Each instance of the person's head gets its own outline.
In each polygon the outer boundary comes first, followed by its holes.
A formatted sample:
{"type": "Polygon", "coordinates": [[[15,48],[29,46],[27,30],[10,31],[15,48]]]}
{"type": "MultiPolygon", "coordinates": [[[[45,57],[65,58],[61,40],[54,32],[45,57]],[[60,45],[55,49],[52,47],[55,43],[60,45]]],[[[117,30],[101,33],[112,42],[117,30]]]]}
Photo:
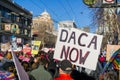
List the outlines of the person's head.
{"type": "Polygon", "coordinates": [[[49,51],[48,53],[48,57],[51,62],[53,59],[54,51],[49,51]]]}
{"type": "Polygon", "coordinates": [[[46,67],[47,67],[49,62],[46,58],[45,55],[41,54],[40,57],[39,61],[40,65],[42,65],[46,67]]]}
{"type": "Polygon", "coordinates": [[[111,70],[111,71],[106,72],[104,75],[104,76],[103,80],[117,80],[117,73],[116,72],[111,70]]]}
{"type": "Polygon", "coordinates": [[[29,47],[29,44],[24,45],[27,47],[29,47]]]}
{"type": "Polygon", "coordinates": [[[71,77],[75,80],[79,80],[80,78],[80,72],[78,70],[74,69],[73,69],[70,75],[71,75],[71,77]]]}
{"type": "Polygon", "coordinates": [[[63,73],[70,74],[72,71],[72,63],[68,60],[64,60],[60,62],[59,69],[60,74],[63,73]]]}
{"type": "Polygon", "coordinates": [[[29,58],[30,58],[32,54],[29,52],[28,52],[24,55],[29,58]]]}
{"type": "Polygon", "coordinates": [[[12,59],[12,55],[9,51],[8,53],[6,53],[5,57],[8,59],[12,59]]]}
{"type": "Polygon", "coordinates": [[[40,57],[34,57],[34,63],[39,63],[40,59],[40,57]]]}
{"type": "Polygon", "coordinates": [[[25,70],[25,71],[29,71],[30,69],[30,64],[28,62],[24,61],[23,60],[22,65],[25,70]]]}
{"type": "Polygon", "coordinates": [[[14,62],[5,62],[2,67],[3,67],[3,70],[11,72],[14,72],[15,68],[14,62]]]}

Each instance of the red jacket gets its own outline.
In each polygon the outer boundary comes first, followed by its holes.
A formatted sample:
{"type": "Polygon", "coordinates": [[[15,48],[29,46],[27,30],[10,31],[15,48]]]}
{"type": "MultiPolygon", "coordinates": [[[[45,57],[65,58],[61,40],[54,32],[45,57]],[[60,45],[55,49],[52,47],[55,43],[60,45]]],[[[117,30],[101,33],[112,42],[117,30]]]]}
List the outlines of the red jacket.
{"type": "Polygon", "coordinates": [[[61,75],[53,80],[73,80],[69,74],[59,74],[61,75]]]}

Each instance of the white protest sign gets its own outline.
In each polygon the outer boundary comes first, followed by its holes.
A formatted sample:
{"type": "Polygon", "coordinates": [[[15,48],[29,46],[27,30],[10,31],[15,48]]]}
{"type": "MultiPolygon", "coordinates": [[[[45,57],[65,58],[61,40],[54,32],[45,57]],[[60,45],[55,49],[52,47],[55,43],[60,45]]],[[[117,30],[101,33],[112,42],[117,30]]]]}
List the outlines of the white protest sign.
{"type": "Polygon", "coordinates": [[[11,37],[11,39],[12,49],[15,50],[17,50],[17,47],[16,38],[13,34],[11,37]]]}
{"type": "Polygon", "coordinates": [[[66,59],[72,62],[73,64],[83,67],[93,70],[97,69],[96,68],[97,63],[99,54],[100,54],[100,50],[103,36],[95,34],[89,33],[73,28],[69,29],[65,28],[59,28],[59,31],[57,40],[55,49],[54,58],[54,59],[61,60],[66,59]]]}

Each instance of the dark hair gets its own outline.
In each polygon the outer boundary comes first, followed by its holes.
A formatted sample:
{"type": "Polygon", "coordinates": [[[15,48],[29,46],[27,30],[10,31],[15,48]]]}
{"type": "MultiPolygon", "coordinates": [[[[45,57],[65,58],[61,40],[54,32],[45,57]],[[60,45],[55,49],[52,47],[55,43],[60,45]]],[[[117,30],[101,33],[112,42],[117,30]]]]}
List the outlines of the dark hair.
{"type": "Polygon", "coordinates": [[[80,72],[74,69],[71,73],[72,74],[70,74],[73,79],[75,80],[79,80],[80,78],[80,72]]]}
{"type": "Polygon", "coordinates": [[[41,55],[43,56],[41,57],[39,62],[41,65],[45,65],[50,62],[46,59],[45,55],[41,55]]]}
{"type": "MultiPolygon", "coordinates": [[[[5,62],[2,67],[3,67],[4,70],[9,71],[10,66],[12,69],[13,67],[13,71],[15,67],[14,62],[5,62]]],[[[11,72],[12,72],[12,71],[11,70],[11,72]]]]}
{"type": "Polygon", "coordinates": [[[48,53],[48,57],[51,62],[53,59],[54,51],[49,51],[48,53]]]}
{"type": "Polygon", "coordinates": [[[29,63],[25,61],[24,62],[23,60],[22,65],[26,72],[30,70],[31,67],[29,63]]]}
{"type": "Polygon", "coordinates": [[[95,80],[95,78],[91,76],[90,77],[87,73],[83,72],[79,72],[78,70],[74,69],[71,73],[71,77],[75,80],[95,80]]]}
{"type": "Polygon", "coordinates": [[[68,60],[62,60],[59,65],[59,69],[60,68],[66,73],[70,73],[72,70],[72,63],[68,60]]]}

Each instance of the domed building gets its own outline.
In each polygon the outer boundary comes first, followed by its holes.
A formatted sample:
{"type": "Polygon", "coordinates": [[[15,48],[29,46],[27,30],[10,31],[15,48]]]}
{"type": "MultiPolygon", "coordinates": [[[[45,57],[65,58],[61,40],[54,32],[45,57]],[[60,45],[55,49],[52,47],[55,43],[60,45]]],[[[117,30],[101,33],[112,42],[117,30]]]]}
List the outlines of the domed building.
{"type": "Polygon", "coordinates": [[[53,31],[54,28],[54,26],[53,26],[53,20],[51,18],[50,14],[46,10],[37,17],[33,18],[33,27],[34,27],[34,29],[38,30],[38,28],[37,27],[39,27],[39,28],[43,28],[44,26],[45,30],[47,30],[51,32],[53,31]],[[36,26],[38,26],[36,27],[36,26]]]}
{"type": "Polygon", "coordinates": [[[54,40],[55,36],[53,34],[54,26],[53,21],[49,13],[45,10],[46,11],[42,12],[39,16],[33,18],[33,25],[32,30],[33,38],[34,40],[38,40],[42,41],[43,45],[47,45],[48,46],[49,45],[50,46],[54,44],[55,44],[55,38],[54,40]]]}

